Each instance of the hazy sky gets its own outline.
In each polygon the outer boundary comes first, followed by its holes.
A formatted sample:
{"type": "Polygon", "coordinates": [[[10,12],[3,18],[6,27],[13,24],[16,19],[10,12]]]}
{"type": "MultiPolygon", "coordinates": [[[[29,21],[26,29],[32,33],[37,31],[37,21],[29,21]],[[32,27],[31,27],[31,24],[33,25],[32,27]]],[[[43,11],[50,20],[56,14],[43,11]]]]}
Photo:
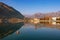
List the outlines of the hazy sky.
{"type": "Polygon", "coordinates": [[[9,5],[10,6],[11,6],[23,14],[23,15],[28,14],[30,14],[28,15],[40,12],[44,13],[49,12],[53,12],[60,11],[60,0],[0,0],[0,2],[4,2],[4,3],[9,5]]]}

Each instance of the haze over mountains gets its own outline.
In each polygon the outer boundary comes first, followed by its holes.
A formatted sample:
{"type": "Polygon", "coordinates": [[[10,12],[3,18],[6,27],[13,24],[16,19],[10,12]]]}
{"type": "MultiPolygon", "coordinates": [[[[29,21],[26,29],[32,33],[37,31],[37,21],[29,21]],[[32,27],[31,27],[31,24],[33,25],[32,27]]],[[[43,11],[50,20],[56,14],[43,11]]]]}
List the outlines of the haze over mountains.
{"type": "Polygon", "coordinates": [[[29,18],[35,18],[33,17],[41,18],[46,16],[57,17],[55,16],[60,16],[60,11],[56,12],[44,13],[39,13],[41,12],[37,13],[36,13],[32,15],[25,15],[23,16],[22,14],[13,8],[1,2],[0,3],[0,17],[7,17],[5,18],[10,17],[15,17],[20,18],[24,18],[24,16],[29,18]]]}
{"type": "Polygon", "coordinates": [[[36,13],[32,15],[29,16],[27,15],[24,16],[29,17],[34,18],[34,17],[38,18],[47,17],[56,17],[60,16],[60,11],[56,12],[52,12],[48,13],[36,13]]]}

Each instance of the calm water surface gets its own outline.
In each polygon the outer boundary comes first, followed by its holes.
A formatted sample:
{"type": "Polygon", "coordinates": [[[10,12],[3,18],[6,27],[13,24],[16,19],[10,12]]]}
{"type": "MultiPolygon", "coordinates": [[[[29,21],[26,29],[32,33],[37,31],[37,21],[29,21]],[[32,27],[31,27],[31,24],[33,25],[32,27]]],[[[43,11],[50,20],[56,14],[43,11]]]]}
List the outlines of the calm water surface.
{"type": "Polygon", "coordinates": [[[60,31],[59,27],[55,26],[54,27],[44,26],[45,25],[41,26],[42,25],[35,26],[31,24],[27,24],[23,25],[18,31],[19,31],[19,34],[15,34],[17,33],[15,32],[1,39],[0,40],[59,40],[60,38],[60,31]]]}

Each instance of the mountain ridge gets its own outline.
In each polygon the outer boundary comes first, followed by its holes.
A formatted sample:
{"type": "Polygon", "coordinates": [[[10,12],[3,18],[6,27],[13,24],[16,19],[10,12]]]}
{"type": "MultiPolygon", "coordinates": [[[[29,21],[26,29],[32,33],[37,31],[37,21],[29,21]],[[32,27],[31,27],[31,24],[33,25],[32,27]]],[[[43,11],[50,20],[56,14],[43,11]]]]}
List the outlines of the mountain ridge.
{"type": "MultiPolygon", "coordinates": [[[[30,17],[34,18],[34,17],[38,18],[47,17],[59,17],[60,15],[60,11],[56,12],[52,12],[48,13],[36,13],[30,16],[30,17]]],[[[28,17],[28,16],[27,15],[27,17],[28,17]]]]}

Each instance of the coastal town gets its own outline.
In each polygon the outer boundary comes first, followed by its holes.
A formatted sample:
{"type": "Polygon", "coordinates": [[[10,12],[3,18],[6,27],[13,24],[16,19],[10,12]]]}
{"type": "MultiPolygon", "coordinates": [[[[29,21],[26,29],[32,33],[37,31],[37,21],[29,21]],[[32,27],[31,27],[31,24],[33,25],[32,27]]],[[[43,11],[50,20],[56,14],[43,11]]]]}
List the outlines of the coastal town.
{"type": "MultiPolygon", "coordinates": [[[[43,18],[26,18],[22,19],[16,18],[5,19],[5,22],[13,23],[17,23],[21,22],[34,24],[40,23],[44,23],[49,24],[47,23],[55,25],[54,24],[60,25],[60,17],[45,17],[43,18]]],[[[0,19],[0,23],[3,23],[3,19],[0,19]]]]}

